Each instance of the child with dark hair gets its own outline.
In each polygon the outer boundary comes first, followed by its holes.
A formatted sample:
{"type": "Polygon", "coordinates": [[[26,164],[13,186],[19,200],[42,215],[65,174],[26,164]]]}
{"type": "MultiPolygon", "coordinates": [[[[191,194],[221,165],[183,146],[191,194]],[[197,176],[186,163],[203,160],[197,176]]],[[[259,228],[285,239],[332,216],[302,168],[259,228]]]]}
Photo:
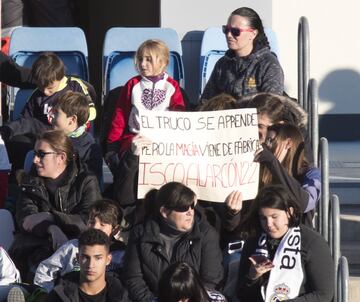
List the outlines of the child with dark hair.
{"type": "Polygon", "coordinates": [[[203,284],[199,275],[193,267],[184,262],[179,262],[171,265],[165,270],[159,282],[159,289],[158,302],[177,302],[181,301],[194,302],[225,302],[226,298],[220,293],[214,290],[207,289],[203,284]]]}
{"type": "Polygon", "coordinates": [[[96,116],[96,111],[94,106],[94,102],[96,97],[94,88],[88,83],[78,78],[65,76],[65,69],[64,64],[56,54],[48,52],[44,52],[38,57],[31,68],[31,77],[38,87],[33,92],[26,104],[19,119],[1,127],[0,132],[5,142],[10,156],[10,160],[13,164],[13,170],[21,168],[27,151],[31,150],[34,144],[35,136],[51,127],[52,112],[52,108],[56,103],[59,97],[63,95],[66,91],[76,91],[84,94],[87,98],[89,106],[89,121],[94,120],[96,116]]]}
{"type": "Polygon", "coordinates": [[[57,101],[57,99],[67,91],[76,91],[82,93],[88,97],[88,101],[91,106],[89,119],[91,120],[95,119],[96,113],[94,106],[95,96],[93,88],[91,85],[80,79],[75,77],[69,77],[65,76],[65,68],[64,64],[56,54],[47,52],[40,55],[34,63],[31,70],[32,76],[38,87],[33,93],[26,105],[22,113],[23,118],[32,117],[41,121],[44,125],[48,125],[51,118],[51,109],[57,101]]]}
{"type": "Polygon", "coordinates": [[[67,136],[71,139],[74,149],[78,154],[81,161],[86,164],[87,168],[97,176],[99,180],[102,178],[102,157],[100,145],[95,140],[91,133],[86,131],[86,124],[89,118],[89,105],[87,97],[83,94],[78,92],[67,91],[59,98],[52,109],[53,113],[52,123],[55,129],[63,130],[67,136]]]}
{"type": "MultiPolygon", "coordinates": [[[[110,253],[112,257],[111,261],[107,266],[106,271],[111,272],[116,276],[118,276],[123,265],[123,258],[125,250],[125,245],[114,238],[119,236],[120,228],[119,224],[123,217],[122,211],[110,200],[103,199],[94,203],[90,210],[88,223],[88,227],[94,229],[98,229],[104,232],[111,239],[110,248],[110,253]]],[[[79,270],[79,264],[77,259],[79,240],[74,238],[63,245],[50,257],[39,264],[35,274],[34,283],[42,287],[48,292],[52,290],[58,277],[61,277],[71,272],[79,270]]]]}
{"type": "Polygon", "coordinates": [[[80,271],[69,274],[60,280],[59,284],[52,290],[46,300],[50,302],[65,301],[71,302],[76,301],[99,301],[103,302],[128,301],[126,292],[119,279],[106,274],[106,267],[111,263],[110,244],[110,239],[102,230],[90,229],[81,233],[79,240],[79,253],[77,258],[79,262],[80,271]]]}

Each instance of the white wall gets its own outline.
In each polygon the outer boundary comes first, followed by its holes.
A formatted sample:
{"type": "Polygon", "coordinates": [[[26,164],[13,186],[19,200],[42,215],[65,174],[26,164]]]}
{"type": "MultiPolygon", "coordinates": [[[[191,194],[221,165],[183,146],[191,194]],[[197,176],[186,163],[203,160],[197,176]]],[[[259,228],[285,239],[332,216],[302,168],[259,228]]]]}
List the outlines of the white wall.
{"type": "MultiPolygon", "coordinates": [[[[184,0],[180,1],[165,0],[161,2],[161,27],[171,27],[177,30],[180,36],[184,37],[188,31],[203,30],[210,26],[224,24],[231,11],[242,6],[248,6],[254,8],[262,18],[265,26],[270,26],[277,34],[280,47],[280,60],[284,70],[286,79],[286,89],[289,94],[295,97],[297,96],[297,30],[299,18],[304,15],[308,18],[310,29],[310,76],[318,80],[320,104],[319,113],[344,114],[360,114],[360,36],[358,32],[360,28],[360,20],[359,16],[360,2],[356,0],[345,0],[341,1],[329,0],[261,0],[243,1],[227,0],[223,1],[207,0],[184,0]]],[[[188,76],[185,81],[195,81],[194,77],[188,76]]]]}
{"type": "Polygon", "coordinates": [[[360,28],[360,20],[359,16],[360,2],[353,0],[336,1],[332,0],[307,0],[297,1],[273,0],[273,18],[272,27],[278,35],[282,57],[282,63],[286,76],[287,87],[295,96],[297,83],[297,46],[295,38],[299,19],[302,14],[308,18],[310,30],[310,76],[318,80],[320,103],[319,113],[350,114],[360,113],[360,40],[358,32],[360,28]]]}
{"type": "Polygon", "coordinates": [[[211,26],[217,26],[225,24],[231,12],[239,7],[246,6],[250,7],[256,10],[264,20],[266,25],[271,25],[272,7],[272,0],[245,0],[241,1],[237,0],[225,0],[221,1],[217,0],[183,0],[179,1],[171,0],[161,0],[161,27],[172,27],[176,29],[181,37],[188,31],[197,30],[203,30],[211,26]]]}

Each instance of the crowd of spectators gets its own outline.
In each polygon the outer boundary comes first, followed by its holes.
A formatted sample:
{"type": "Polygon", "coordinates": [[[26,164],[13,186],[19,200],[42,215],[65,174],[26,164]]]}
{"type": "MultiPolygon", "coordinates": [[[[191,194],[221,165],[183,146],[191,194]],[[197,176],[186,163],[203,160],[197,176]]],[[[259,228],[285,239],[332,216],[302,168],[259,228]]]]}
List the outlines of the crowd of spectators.
{"type": "MultiPolygon", "coordinates": [[[[8,251],[0,247],[0,302],[43,301],[77,301],[86,302],[125,301],[158,302],[253,301],[263,301],[330,302],[334,294],[334,266],[327,243],[313,228],[312,222],[321,191],[319,170],[314,167],[306,126],[307,114],[295,101],[284,94],[284,74],[275,54],[271,50],[260,18],[254,10],[243,6],[231,13],[223,30],[229,49],[217,63],[199,100],[198,111],[257,109],[259,141],[253,160],[260,165],[258,193],[254,200],[244,200],[242,192],[233,190],[220,204],[198,199],[192,188],[181,183],[172,181],[148,192],[143,200],[137,197],[137,180],[140,154],[143,147],[151,143],[140,131],[140,111],[186,111],[186,97],[178,84],[166,71],[170,56],[168,47],[164,42],[154,39],[143,41],[135,55],[135,64],[139,73],[119,89],[105,143],[101,147],[91,133],[92,121],[96,118],[95,91],[91,84],[77,78],[65,75],[64,64],[55,53],[41,53],[30,69],[21,67],[2,52],[0,58],[1,82],[17,87],[34,89],[19,118],[0,126],[0,205],[6,208],[5,201],[15,197],[13,212],[17,227],[13,243],[8,251]],[[104,188],[102,172],[103,158],[111,170],[114,183],[104,188]],[[30,171],[22,170],[28,150],[34,155],[30,171]],[[10,185],[17,187],[13,196],[6,190],[10,185]]],[[[59,8],[68,8],[67,1],[59,1],[59,8]]]]}

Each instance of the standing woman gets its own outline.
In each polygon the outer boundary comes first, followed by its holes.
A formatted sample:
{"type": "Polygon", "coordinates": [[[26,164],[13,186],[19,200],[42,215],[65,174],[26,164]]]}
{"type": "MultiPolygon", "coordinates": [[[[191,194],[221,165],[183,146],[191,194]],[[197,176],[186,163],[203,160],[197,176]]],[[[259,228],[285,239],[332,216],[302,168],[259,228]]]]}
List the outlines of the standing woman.
{"type": "Polygon", "coordinates": [[[202,100],[207,100],[221,93],[227,93],[238,99],[243,96],[253,94],[260,92],[271,92],[282,95],[284,88],[284,77],[282,69],[275,55],[271,52],[268,40],[265,34],[261,19],[257,13],[250,8],[245,7],[241,7],[232,12],[228,20],[227,25],[223,25],[223,29],[229,49],[221,59],[217,62],[201,97],[202,100]]]}
{"type": "Polygon", "coordinates": [[[33,162],[37,172],[33,174],[22,174],[19,178],[19,184],[21,191],[16,204],[16,219],[21,233],[17,237],[12,247],[12,255],[20,270],[24,273],[30,266],[37,266],[38,262],[48,257],[60,246],[69,239],[76,238],[86,227],[86,223],[90,206],[101,197],[96,176],[83,169],[78,159],[74,158],[74,150],[70,139],[62,131],[54,130],[42,133],[35,143],[33,162]]]}
{"type": "Polygon", "coordinates": [[[328,245],[320,234],[309,228],[300,224],[301,213],[297,205],[282,185],[271,185],[261,189],[255,200],[250,213],[242,223],[244,233],[248,238],[243,249],[240,264],[238,288],[238,296],[241,301],[264,302],[289,300],[287,301],[300,302],[304,301],[311,302],[330,302],[334,294],[335,275],[333,262],[328,245]]]}

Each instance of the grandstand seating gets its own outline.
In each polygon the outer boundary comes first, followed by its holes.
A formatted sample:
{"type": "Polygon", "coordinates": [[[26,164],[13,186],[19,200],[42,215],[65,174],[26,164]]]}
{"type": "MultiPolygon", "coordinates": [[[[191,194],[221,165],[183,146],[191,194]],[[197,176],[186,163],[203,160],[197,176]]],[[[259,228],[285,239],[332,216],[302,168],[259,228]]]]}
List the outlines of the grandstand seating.
{"type": "Polygon", "coordinates": [[[135,67],[134,60],[134,55],[141,43],[148,39],[159,39],[165,42],[169,48],[170,52],[170,60],[167,71],[173,78],[179,82],[180,86],[184,87],[184,73],[182,59],[182,49],[179,37],[175,30],[166,28],[119,28],[110,28],[106,34],[103,47],[103,97],[111,90],[119,86],[123,86],[130,78],[138,74],[135,67]]]}

